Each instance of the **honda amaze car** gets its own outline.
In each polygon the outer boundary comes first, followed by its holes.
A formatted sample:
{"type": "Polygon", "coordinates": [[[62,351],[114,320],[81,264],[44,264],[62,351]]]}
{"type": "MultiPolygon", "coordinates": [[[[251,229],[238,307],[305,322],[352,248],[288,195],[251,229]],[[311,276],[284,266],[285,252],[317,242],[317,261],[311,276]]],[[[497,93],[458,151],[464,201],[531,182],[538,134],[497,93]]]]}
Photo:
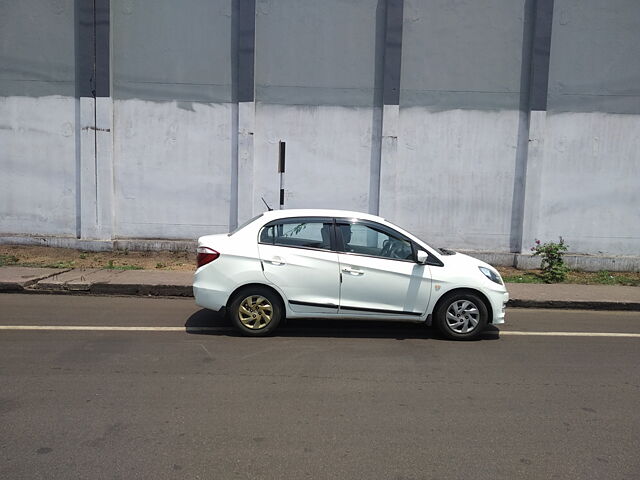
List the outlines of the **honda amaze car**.
{"type": "Polygon", "coordinates": [[[436,326],[447,338],[465,340],[478,336],[486,324],[503,324],[508,293],[498,272],[488,264],[469,256],[443,249],[434,249],[410,233],[377,216],[347,211],[310,209],[269,211],[252,219],[231,233],[199,237],[193,288],[196,304],[215,311],[225,310],[239,333],[250,336],[263,336],[272,333],[285,318],[341,318],[419,322],[436,326]]]}

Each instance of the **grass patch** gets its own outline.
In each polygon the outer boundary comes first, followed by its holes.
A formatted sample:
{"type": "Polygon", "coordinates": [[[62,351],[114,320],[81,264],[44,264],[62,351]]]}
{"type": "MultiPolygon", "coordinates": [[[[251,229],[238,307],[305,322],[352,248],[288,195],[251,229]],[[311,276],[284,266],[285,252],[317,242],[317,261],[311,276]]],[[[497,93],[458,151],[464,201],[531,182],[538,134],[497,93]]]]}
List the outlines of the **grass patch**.
{"type": "Polygon", "coordinates": [[[5,266],[10,266],[18,264],[19,260],[19,258],[13,255],[0,255],[0,267],[5,266]]]}
{"type": "MultiPolygon", "coordinates": [[[[595,272],[573,271],[569,271],[565,280],[560,283],[567,284],[600,285],[609,285],[632,286],[640,287],[640,272],[617,272],[601,271],[595,272]]],[[[538,271],[524,270],[520,271],[513,268],[501,268],[503,280],[507,283],[546,283],[538,271]]]]}
{"type": "Polygon", "coordinates": [[[640,275],[626,274],[623,273],[619,274],[615,272],[600,271],[595,273],[595,283],[605,285],[613,285],[636,286],[640,286],[640,275]]]}
{"type": "Polygon", "coordinates": [[[141,270],[144,268],[143,267],[135,265],[115,265],[113,261],[114,260],[109,260],[106,266],[105,266],[101,268],[112,270],[141,270]]]}

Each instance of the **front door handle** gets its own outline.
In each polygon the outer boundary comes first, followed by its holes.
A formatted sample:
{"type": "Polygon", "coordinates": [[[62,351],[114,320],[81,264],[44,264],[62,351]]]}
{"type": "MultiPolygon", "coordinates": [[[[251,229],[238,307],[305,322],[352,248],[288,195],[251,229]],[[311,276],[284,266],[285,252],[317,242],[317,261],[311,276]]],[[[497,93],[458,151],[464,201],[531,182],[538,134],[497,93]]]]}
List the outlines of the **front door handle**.
{"type": "Polygon", "coordinates": [[[345,273],[347,273],[356,276],[360,276],[364,274],[364,271],[362,270],[350,267],[345,267],[341,270],[345,273]]]}
{"type": "Polygon", "coordinates": [[[285,263],[282,258],[278,256],[275,256],[270,259],[271,260],[266,260],[270,263],[277,266],[284,265],[285,263]]]}

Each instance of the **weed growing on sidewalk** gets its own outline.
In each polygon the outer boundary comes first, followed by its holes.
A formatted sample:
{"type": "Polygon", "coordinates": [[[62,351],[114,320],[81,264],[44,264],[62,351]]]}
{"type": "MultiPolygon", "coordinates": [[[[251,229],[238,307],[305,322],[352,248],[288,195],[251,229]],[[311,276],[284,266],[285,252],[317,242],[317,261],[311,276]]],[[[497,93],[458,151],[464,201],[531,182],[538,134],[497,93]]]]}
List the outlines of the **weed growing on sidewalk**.
{"type": "Polygon", "coordinates": [[[552,242],[542,243],[537,238],[535,241],[535,246],[531,248],[534,256],[539,256],[542,258],[541,269],[541,277],[545,283],[554,283],[563,282],[566,278],[569,269],[562,258],[568,247],[561,236],[558,243],[552,242]]]}
{"type": "Polygon", "coordinates": [[[102,268],[113,270],[141,270],[144,268],[143,267],[135,265],[115,265],[113,260],[109,260],[106,266],[102,268]]]}

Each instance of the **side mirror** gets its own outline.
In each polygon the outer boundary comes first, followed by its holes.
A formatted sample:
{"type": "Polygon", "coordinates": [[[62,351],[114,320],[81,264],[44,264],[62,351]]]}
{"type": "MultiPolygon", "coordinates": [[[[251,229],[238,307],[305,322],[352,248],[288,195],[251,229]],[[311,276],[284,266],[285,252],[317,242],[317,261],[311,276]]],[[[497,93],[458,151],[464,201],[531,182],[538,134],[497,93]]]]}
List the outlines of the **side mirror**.
{"type": "Polygon", "coordinates": [[[416,257],[416,262],[419,264],[423,265],[427,263],[429,257],[428,253],[423,250],[417,250],[416,257]]]}

